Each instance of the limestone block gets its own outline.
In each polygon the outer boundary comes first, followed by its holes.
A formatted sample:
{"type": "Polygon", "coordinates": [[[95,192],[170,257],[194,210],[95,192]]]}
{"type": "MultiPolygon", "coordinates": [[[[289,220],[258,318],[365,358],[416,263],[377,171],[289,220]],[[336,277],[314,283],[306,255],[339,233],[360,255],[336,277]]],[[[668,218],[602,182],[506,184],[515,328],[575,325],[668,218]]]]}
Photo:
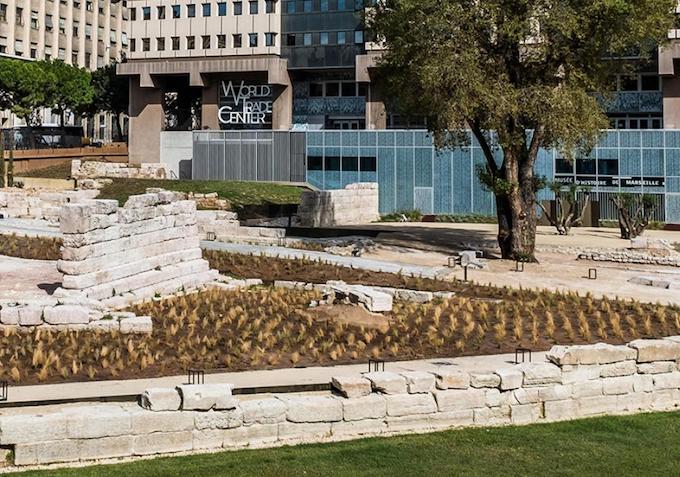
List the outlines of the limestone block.
{"type": "MultiPolygon", "coordinates": [[[[587,416],[612,413],[616,412],[617,408],[617,401],[620,396],[614,395],[610,395],[606,396],[600,396],[586,397],[578,399],[578,416],[587,416]]],[[[620,378],[609,378],[612,379],[622,379],[620,378]]]]}
{"type": "Polygon", "coordinates": [[[539,388],[520,388],[512,391],[512,397],[511,404],[524,404],[535,403],[539,402],[539,388]]]}
{"type": "Polygon", "coordinates": [[[636,354],[627,347],[623,345],[619,346],[602,343],[591,345],[585,345],[555,346],[547,353],[546,358],[550,361],[558,365],[597,364],[607,364],[626,360],[635,359],[636,354]]]}
{"type": "Polygon", "coordinates": [[[596,364],[594,365],[562,365],[562,380],[563,384],[582,383],[591,380],[596,380],[600,378],[601,366],[596,364]]]}
{"type": "Polygon", "coordinates": [[[501,380],[500,376],[492,372],[470,372],[470,386],[474,388],[496,388],[500,386],[501,380]]]}
{"type": "Polygon", "coordinates": [[[48,441],[55,441],[67,439],[67,417],[61,413],[48,413],[44,414],[26,414],[8,415],[0,416],[0,441],[3,445],[20,444],[48,441]]]}
{"type": "Polygon", "coordinates": [[[233,384],[184,384],[177,387],[179,393],[182,398],[182,410],[194,410],[205,411],[213,409],[218,410],[225,410],[237,408],[238,400],[232,396],[233,384]]]}
{"type": "Polygon", "coordinates": [[[87,329],[93,330],[97,330],[105,332],[110,332],[115,330],[118,331],[120,330],[120,325],[117,319],[101,319],[99,320],[92,321],[87,325],[87,329]]]}
{"type": "Polygon", "coordinates": [[[517,425],[533,423],[542,418],[542,406],[539,404],[518,404],[510,406],[510,415],[511,423],[517,425]]]}
{"type": "Polygon", "coordinates": [[[660,411],[676,409],[680,403],[680,392],[675,389],[658,389],[652,393],[652,409],[660,411]]]}
{"type": "Polygon", "coordinates": [[[134,195],[129,197],[126,202],[124,206],[125,209],[138,208],[153,206],[159,204],[161,201],[159,195],[156,193],[144,193],[146,194],[134,195]]]}
{"type": "Polygon", "coordinates": [[[364,374],[364,377],[371,382],[373,390],[384,394],[403,394],[408,392],[406,380],[403,376],[393,372],[372,372],[364,374]]]}
{"type": "MultiPolygon", "coordinates": [[[[415,415],[393,416],[388,416],[385,420],[387,427],[388,433],[419,433],[432,431],[435,427],[432,417],[437,414],[417,414],[415,415]]],[[[441,422],[437,424],[441,427],[441,422]]]]}
{"type": "Polygon", "coordinates": [[[495,426],[509,424],[511,421],[511,409],[509,405],[499,406],[501,407],[489,408],[479,408],[473,410],[474,422],[475,425],[490,426],[495,426]]]}
{"type": "Polygon", "coordinates": [[[578,401],[573,399],[567,399],[565,400],[551,401],[544,403],[544,414],[546,420],[555,421],[575,418],[578,414],[578,401]]]}
{"type": "Polygon", "coordinates": [[[185,452],[193,449],[193,431],[180,431],[178,432],[159,432],[151,434],[138,435],[133,437],[133,455],[151,455],[165,453],[185,452]]]}
{"type": "Polygon", "coordinates": [[[618,396],[617,397],[617,410],[623,412],[633,412],[648,411],[653,408],[653,394],[646,392],[637,392],[618,396]]]}
{"type": "Polygon", "coordinates": [[[243,412],[239,407],[234,408],[234,409],[219,411],[210,410],[206,412],[194,412],[194,424],[195,428],[200,430],[207,429],[228,429],[238,427],[243,424],[243,412]]]}
{"type": "Polygon", "coordinates": [[[524,375],[523,382],[523,386],[527,387],[534,386],[542,386],[550,384],[561,384],[562,377],[560,368],[550,363],[524,363],[517,365],[517,369],[521,371],[524,375]]]}
{"type": "Polygon", "coordinates": [[[387,431],[387,423],[382,419],[364,419],[366,420],[354,421],[347,421],[333,422],[331,426],[331,432],[333,436],[337,436],[343,438],[349,437],[372,436],[379,435],[387,431]]]}
{"type": "Polygon", "coordinates": [[[136,316],[120,319],[120,332],[124,334],[151,334],[153,330],[153,324],[151,316],[136,316]]]}
{"type": "Polygon", "coordinates": [[[49,307],[45,307],[43,314],[45,323],[50,324],[85,324],[89,323],[89,310],[84,307],[69,305],[58,305],[60,306],[49,307]]]}
{"type": "Polygon", "coordinates": [[[287,408],[286,404],[281,400],[274,398],[262,398],[260,399],[246,399],[240,401],[240,407],[243,412],[243,418],[245,425],[250,425],[254,423],[263,424],[271,424],[280,422],[285,420],[287,408]]]}
{"type": "Polygon", "coordinates": [[[680,388],[680,372],[671,372],[673,373],[658,374],[653,376],[654,389],[675,389],[680,388]]]}
{"type": "Polygon", "coordinates": [[[433,393],[436,401],[439,412],[456,411],[482,407],[486,406],[486,392],[482,389],[475,389],[457,390],[437,390],[433,393]]]}
{"type": "Polygon", "coordinates": [[[467,372],[455,370],[439,370],[435,372],[436,384],[437,389],[443,390],[452,389],[467,389],[470,385],[470,376],[467,372]]]}
{"type": "Polygon", "coordinates": [[[599,396],[603,394],[603,385],[602,380],[592,380],[573,384],[573,397],[577,398],[595,396],[599,396]]]}
{"type": "Polygon", "coordinates": [[[486,406],[493,407],[509,404],[510,402],[511,393],[507,392],[501,392],[500,390],[493,388],[494,389],[485,388],[486,406]]]}
{"type": "Polygon", "coordinates": [[[637,361],[641,363],[657,361],[677,361],[680,357],[680,344],[671,340],[640,339],[631,342],[627,345],[632,349],[637,350],[637,361]]]}
{"type": "Polygon", "coordinates": [[[523,374],[520,370],[513,368],[502,368],[495,371],[495,374],[500,378],[499,389],[504,390],[508,390],[517,389],[521,387],[523,383],[523,374]]]}
{"type": "Polygon", "coordinates": [[[384,395],[372,394],[364,397],[353,398],[342,400],[343,414],[345,421],[351,421],[369,419],[379,419],[386,416],[386,403],[384,395]]]}
{"type": "Polygon", "coordinates": [[[327,422],[339,421],[343,419],[343,414],[342,399],[338,399],[330,396],[309,396],[293,395],[289,396],[283,395],[276,396],[287,405],[287,411],[286,416],[287,420],[296,423],[304,423],[327,422]]]}
{"type": "Polygon", "coordinates": [[[223,447],[224,439],[224,430],[220,429],[203,429],[191,431],[193,436],[192,443],[193,450],[220,449],[223,447]]]}
{"type": "Polygon", "coordinates": [[[668,373],[679,370],[676,363],[671,361],[654,361],[656,362],[642,363],[637,365],[637,372],[641,374],[655,374],[668,373]]]}
{"type": "Polygon", "coordinates": [[[58,441],[40,442],[28,444],[17,445],[15,449],[15,465],[31,465],[38,464],[38,465],[59,463],[72,462],[77,461],[80,457],[80,446],[78,441],[72,440],[62,440],[58,441]]]}
{"type": "Polygon", "coordinates": [[[412,394],[419,393],[431,393],[435,388],[435,378],[433,374],[427,372],[417,371],[409,371],[400,373],[406,380],[408,392],[412,394]]]}
{"type": "Polygon", "coordinates": [[[365,396],[371,393],[371,381],[361,376],[337,376],[332,378],[332,382],[331,380],[332,387],[345,397],[349,398],[365,396]]]}
{"type": "Polygon", "coordinates": [[[278,424],[278,437],[280,441],[287,442],[310,443],[326,439],[331,436],[331,422],[307,422],[303,423],[289,422],[284,421],[278,424]]]}
{"type": "Polygon", "coordinates": [[[111,437],[125,435],[129,435],[132,430],[130,414],[119,406],[107,405],[101,405],[99,406],[82,406],[65,408],[62,412],[67,419],[67,432],[68,438],[75,439],[91,439],[105,437],[111,437]]]}
{"type": "Polygon", "coordinates": [[[635,393],[644,392],[652,392],[654,389],[654,380],[653,375],[646,374],[648,375],[637,375],[633,376],[634,380],[633,381],[633,388],[635,393]]]}
{"type": "Polygon", "coordinates": [[[603,384],[603,395],[613,395],[624,394],[628,393],[633,392],[633,388],[634,380],[633,376],[625,376],[621,377],[606,378],[602,380],[603,384]]]}
{"type": "Polygon", "coordinates": [[[109,437],[94,439],[88,439],[77,441],[77,447],[80,452],[79,459],[84,461],[89,460],[107,459],[125,457],[133,455],[132,449],[133,437],[128,435],[123,436],[109,437]]]}
{"type": "MultiPolygon", "coordinates": [[[[43,307],[39,306],[26,306],[18,308],[19,320],[19,324],[23,326],[35,326],[39,325],[43,323],[43,307]]],[[[0,317],[0,323],[2,320],[0,317]]]]}
{"type": "Polygon", "coordinates": [[[4,325],[19,325],[19,307],[17,306],[2,305],[2,308],[0,308],[0,322],[4,325]]]}
{"type": "MultiPolygon", "coordinates": [[[[131,433],[135,435],[142,434],[149,434],[159,432],[171,432],[191,430],[194,429],[194,414],[191,412],[175,412],[178,410],[151,412],[144,409],[129,410],[131,421],[131,433]]],[[[177,399],[177,408],[179,408],[179,399],[177,399]]]]}
{"type": "Polygon", "coordinates": [[[551,385],[544,387],[539,388],[539,399],[543,401],[556,401],[569,399],[572,397],[573,391],[574,386],[570,384],[566,385],[557,384],[555,385],[551,385]]]}
{"type": "Polygon", "coordinates": [[[334,292],[349,296],[361,303],[371,312],[386,312],[392,310],[393,302],[392,296],[386,293],[378,291],[370,287],[362,285],[343,285],[341,286],[333,286],[332,288],[334,292]]]}
{"type": "Polygon", "coordinates": [[[443,429],[470,426],[474,423],[474,415],[473,410],[464,410],[462,411],[438,412],[428,416],[431,423],[434,429],[443,429]]]}
{"type": "Polygon", "coordinates": [[[182,405],[182,398],[176,388],[147,388],[141,396],[141,406],[145,409],[152,411],[176,411],[180,409],[182,405]]]}
{"type": "Polygon", "coordinates": [[[604,378],[610,377],[623,376],[628,376],[637,373],[637,364],[635,360],[627,360],[615,363],[607,364],[601,366],[600,376],[604,378]]]}
{"type": "Polygon", "coordinates": [[[437,405],[432,395],[428,393],[426,394],[410,394],[386,395],[385,399],[387,406],[387,416],[401,416],[421,414],[429,414],[437,411],[437,405]]]}
{"type": "Polygon", "coordinates": [[[223,431],[223,445],[225,448],[244,447],[255,447],[276,442],[278,439],[278,432],[279,424],[255,424],[248,426],[243,426],[223,431]]]}

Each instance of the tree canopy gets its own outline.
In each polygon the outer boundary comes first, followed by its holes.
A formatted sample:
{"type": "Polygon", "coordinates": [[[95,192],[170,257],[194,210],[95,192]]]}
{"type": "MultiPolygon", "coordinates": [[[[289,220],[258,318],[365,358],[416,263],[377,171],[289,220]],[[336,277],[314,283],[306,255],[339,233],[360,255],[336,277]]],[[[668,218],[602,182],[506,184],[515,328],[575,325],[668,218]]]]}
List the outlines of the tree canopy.
{"type": "Polygon", "coordinates": [[[499,244],[504,258],[534,260],[536,220],[536,191],[541,185],[533,171],[540,147],[558,147],[569,159],[577,149],[586,150],[594,146],[602,128],[609,125],[601,104],[594,92],[606,93],[611,87],[612,74],[630,72],[653,53],[656,46],[665,39],[673,23],[677,0],[386,0],[378,3],[367,19],[368,26],[386,48],[380,59],[377,80],[390,107],[405,115],[425,116],[438,146],[460,144],[464,137],[461,131],[470,128],[487,161],[480,178],[495,193],[499,223],[499,244]],[[502,162],[494,158],[496,147],[502,149],[502,162]]]}
{"type": "Polygon", "coordinates": [[[122,130],[119,119],[120,114],[127,112],[129,103],[129,91],[128,78],[124,76],[117,76],[116,71],[117,63],[113,63],[98,69],[92,73],[92,85],[94,89],[94,97],[93,106],[97,113],[103,111],[114,113],[115,121],[118,137],[122,139],[122,130]]]}

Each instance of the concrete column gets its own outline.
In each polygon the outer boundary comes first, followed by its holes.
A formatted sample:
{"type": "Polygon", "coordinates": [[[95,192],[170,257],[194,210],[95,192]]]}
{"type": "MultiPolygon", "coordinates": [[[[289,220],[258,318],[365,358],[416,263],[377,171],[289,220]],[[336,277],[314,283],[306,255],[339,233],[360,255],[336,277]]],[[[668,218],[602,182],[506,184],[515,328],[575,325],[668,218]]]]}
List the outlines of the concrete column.
{"type": "Polygon", "coordinates": [[[293,94],[293,89],[292,85],[277,87],[275,88],[280,93],[274,98],[272,120],[272,129],[277,130],[289,130],[292,126],[293,94]]]}
{"type": "Polygon", "coordinates": [[[202,91],[202,110],[201,125],[202,129],[220,130],[218,118],[219,100],[218,81],[212,80],[208,80],[202,91]]]}
{"type": "Polygon", "coordinates": [[[387,115],[385,106],[382,98],[382,94],[379,87],[373,83],[369,83],[368,96],[366,99],[366,129],[387,129],[387,115]]]}
{"type": "Polygon", "coordinates": [[[129,163],[156,163],[161,162],[160,153],[160,134],[163,126],[162,93],[159,88],[143,88],[139,87],[140,80],[139,76],[130,76],[130,85],[129,126],[129,163]]]}
{"type": "Polygon", "coordinates": [[[663,79],[663,109],[664,129],[680,129],[680,79],[676,76],[665,76],[663,79]]]}

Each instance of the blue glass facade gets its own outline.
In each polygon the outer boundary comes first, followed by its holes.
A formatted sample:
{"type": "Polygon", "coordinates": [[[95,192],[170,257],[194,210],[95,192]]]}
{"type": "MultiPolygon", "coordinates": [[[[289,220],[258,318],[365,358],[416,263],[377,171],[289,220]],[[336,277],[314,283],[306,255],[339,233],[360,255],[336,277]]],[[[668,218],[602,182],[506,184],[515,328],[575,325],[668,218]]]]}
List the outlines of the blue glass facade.
{"type": "MultiPolygon", "coordinates": [[[[306,131],[307,181],[320,189],[337,189],[356,181],[373,181],[379,184],[381,213],[417,209],[428,214],[457,214],[462,213],[495,214],[493,195],[482,188],[475,171],[477,166],[486,162],[477,142],[470,138],[469,145],[454,149],[436,150],[426,130],[332,131],[306,131]]],[[[610,193],[625,192],[656,194],[659,198],[660,210],[657,217],[670,223],[680,223],[680,130],[608,130],[603,135],[597,147],[586,157],[579,157],[573,162],[564,161],[556,150],[541,150],[536,167],[537,173],[549,179],[567,183],[575,181],[590,185],[595,198],[605,201],[610,193]]],[[[550,193],[544,190],[539,193],[539,200],[551,199],[550,193]]],[[[497,149],[498,161],[503,156],[497,149]]]]}

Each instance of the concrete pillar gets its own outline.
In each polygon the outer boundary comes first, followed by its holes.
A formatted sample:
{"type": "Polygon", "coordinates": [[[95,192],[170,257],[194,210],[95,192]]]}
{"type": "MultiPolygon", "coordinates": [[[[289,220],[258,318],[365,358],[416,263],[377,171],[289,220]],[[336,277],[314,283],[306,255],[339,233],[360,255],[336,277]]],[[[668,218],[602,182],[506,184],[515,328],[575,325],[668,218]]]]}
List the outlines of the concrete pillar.
{"type": "Polygon", "coordinates": [[[680,79],[676,76],[665,76],[663,79],[663,109],[664,129],[680,129],[680,79]]]}
{"type": "Polygon", "coordinates": [[[219,82],[215,80],[208,80],[202,91],[202,101],[201,128],[204,129],[218,130],[220,129],[218,117],[219,104],[219,82]]]}
{"type": "Polygon", "coordinates": [[[366,99],[366,129],[387,129],[387,115],[385,106],[380,89],[375,83],[369,83],[368,96],[366,99]]]}
{"type": "Polygon", "coordinates": [[[287,86],[279,86],[275,87],[275,93],[278,92],[274,99],[272,119],[272,129],[277,130],[289,130],[292,126],[293,94],[293,88],[291,84],[287,86]]]}
{"type": "Polygon", "coordinates": [[[163,125],[162,92],[159,88],[140,88],[140,76],[130,76],[129,134],[129,163],[156,163],[161,162],[160,153],[160,135],[163,125]]]}

